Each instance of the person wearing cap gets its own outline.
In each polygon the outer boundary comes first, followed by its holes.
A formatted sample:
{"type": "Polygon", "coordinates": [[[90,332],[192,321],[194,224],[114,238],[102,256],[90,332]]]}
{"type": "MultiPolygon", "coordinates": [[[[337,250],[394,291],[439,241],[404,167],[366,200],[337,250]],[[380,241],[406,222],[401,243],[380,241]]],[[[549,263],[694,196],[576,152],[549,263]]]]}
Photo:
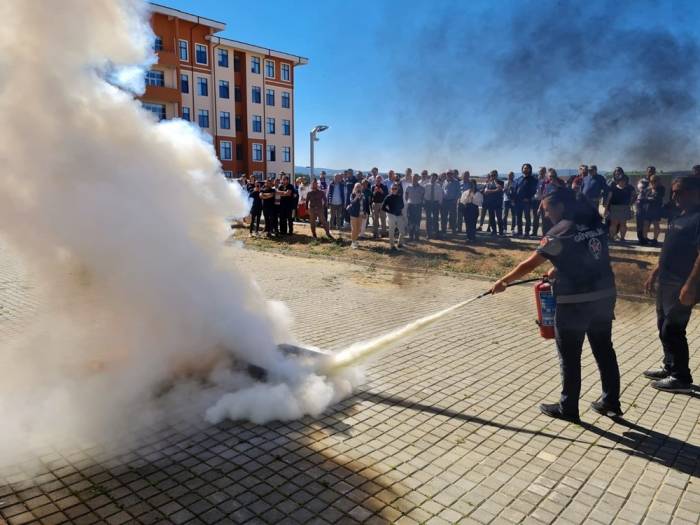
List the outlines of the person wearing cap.
{"type": "Polygon", "coordinates": [[[552,222],[553,226],[542,239],[536,251],[493,285],[492,293],[503,292],[509,283],[526,276],[548,260],[554,267],[549,273],[556,302],[554,328],[562,381],[562,392],[558,403],[540,405],[540,411],[548,416],[574,422],[579,422],[579,399],[581,387],[581,356],[584,339],[587,337],[600,372],[602,387],[602,396],[590,406],[597,413],[611,417],[623,415],[620,403],[620,373],[611,337],[616,299],[615,279],[611,266],[607,240],[607,231],[599,214],[586,199],[579,199],[571,189],[560,189],[544,196],[541,203],[546,217],[552,222]]]}
{"type": "Polygon", "coordinates": [[[693,308],[700,297],[700,177],[683,177],[673,181],[671,195],[671,199],[679,211],[671,217],[658,262],[645,283],[645,290],[650,294],[656,286],[656,307],[658,332],[663,350],[663,363],[660,369],[647,370],[643,373],[647,378],[652,379],[651,386],[656,389],[676,393],[688,393],[692,391],[692,378],[689,366],[689,349],[686,330],[693,308]]]}

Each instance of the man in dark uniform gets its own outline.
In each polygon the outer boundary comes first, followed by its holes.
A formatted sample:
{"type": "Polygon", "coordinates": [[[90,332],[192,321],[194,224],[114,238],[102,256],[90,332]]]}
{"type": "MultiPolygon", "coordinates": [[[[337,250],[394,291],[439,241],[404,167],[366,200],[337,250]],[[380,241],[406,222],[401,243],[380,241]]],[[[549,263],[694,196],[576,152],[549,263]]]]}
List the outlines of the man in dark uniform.
{"type": "Polygon", "coordinates": [[[277,229],[277,225],[275,209],[275,200],[276,190],[274,187],[271,179],[267,178],[265,181],[264,186],[260,193],[265,224],[266,237],[271,238],[273,234],[277,229]]]}
{"type": "Polygon", "coordinates": [[[678,210],[670,221],[658,263],[645,284],[646,291],[650,293],[658,280],[658,288],[656,298],[657,322],[664,355],[662,368],[643,372],[646,377],[653,379],[651,386],[656,389],[670,392],[687,393],[692,391],[692,378],[689,367],[689,349],[686,333],[686,329],[694,305],[698,302],[700,283],[700,178],[692,177],[684,177],[673,181],[671,197],[678,210]]]}
{"type": "Polygon", "coordinates": [[[553,280],[553,290],[556,300],[555,323],[555,335],[562,377],[562,391],[559,404],[540,404],[540,410],[546,415],[575,422],[579,421],[578,404],[581,386],[581,355],[584,338],[587,337],[600,372],[602,387],[602,397],[590,405],[594,411],[610,417],[622,415],[619,399],[620,391],[619,369],[611,338],[616,298],[616,288],[608,251],[607,232],[597,212],[586,199],[577,199],[571,190],[561,189],[547,195],[541,200],[545,215],[554,225],[541,240],[540,246],[531,256],[494,284],[492,294],[504,291],[508,283],[527,275],[547,260],[555,266],[549,273],[553,280]]]}
{"type": "Polygon", "coordinates": [[[284,175],[278,190],[280,194],[280,209],[279,226],[281,235],[293,234],[293,214],[295,198],[295,192],[293,187],[290,183],[288,175],[284,175]]]}

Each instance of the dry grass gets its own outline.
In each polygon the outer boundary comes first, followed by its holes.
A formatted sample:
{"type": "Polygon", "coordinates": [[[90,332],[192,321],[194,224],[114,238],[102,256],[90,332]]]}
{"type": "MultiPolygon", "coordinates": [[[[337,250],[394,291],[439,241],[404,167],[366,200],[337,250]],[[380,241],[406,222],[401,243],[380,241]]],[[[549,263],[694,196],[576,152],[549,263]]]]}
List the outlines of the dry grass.
{"type": "MultiPolygon", "coordinates": [[[[478,237],[476,244],[467,244],[462,234],[453,239],[437,240],[424,240],[406,245],[398,252],[390,252],[388,239],[362,239],[358,250],[350,249],[348,232],[343,232],[343,239],[335,242],[327,239],[319,228],[319,240],[312,239],[308,225],[296,223],[294,237],[281,239],[249,238],[247,230],[237,229],[234,233],[235,238],[243,241],[246,247],[262,251],[270,251],[294,256],[335,259],[379,268],[396,269],[413,272],[448,272],[494,279],[500,277],[531,253],[536,247],[535,243],[514,242],[509,238],[478,237]]],[[[626,250],[613,250],[612,262],[619,291],[624,294],[643,296],[643,282],[659,256],[654,253],[643,253],[626,250]]]]}

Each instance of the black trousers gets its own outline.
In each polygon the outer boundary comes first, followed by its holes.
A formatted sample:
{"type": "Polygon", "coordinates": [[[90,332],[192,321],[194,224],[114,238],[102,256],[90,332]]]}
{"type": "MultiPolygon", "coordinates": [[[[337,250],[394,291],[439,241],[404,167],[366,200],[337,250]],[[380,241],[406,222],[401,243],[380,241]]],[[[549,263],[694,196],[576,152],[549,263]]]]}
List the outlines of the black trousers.
{"type": "Polygon", "coordinates": [[[516,222],[516,218],[514,202],[511,200],[507,201],[504,201],[503,214],[504,225],[507,229],[508,216],[510,210],[511,222],[511,226],[510,230],[513,231],[515,228],[516,222]]]}
{"type": "Polygon", "coordinates": [[[504,223],[502,215],[502,206],[497,206],[495,207],[491,207],[488,209],[489,219],[489,227],[493,236],[497,233],[504,234],[504,223]]]}
{"type": "Polygon", "coordinates": [[[457,230],[456,225],[457,201],[452,199],[444,199],[442,203],[441,225],[441,229],[442,233],[446,233],[448,223],[453,233],[456,233],[457,230]]]}
{"type": "Polygon", "coordinates": [[[562,385],[560,403],[563,413],[570,415],[578,415],[578,404],[581,387],[581,356],[584,338],[587,337],[599,370],[602,386],[602,401],[612,406],[619,406],[620,384],[620,377],[618,365],[611,337],[612,327],[614,317],[615,297],[590,302],[569,304],[557,304],[555,316],[555,334],[557,349],[559,356],[562,385]]]}
{"type": "Polygon", "coordinates": [[[410,240],[418,240],[420,235],[420,231],[421,213],[422,206],[419,204],[410,204],[410,202],[407,206],[408,236],[410,240]]]}
{"type": "Polygon", "coordinates": [[[537,200],[532,200],[530,204],[530,208],[532,217],[532,229],[531,234],[536,236],[539,228],[540,222],[540,217],[539,206],[540,202],[537,200]]]}
{"type": "Polygon", "coordinates": [[[644,234],[643,228],[646,218],[646,214],[644,210],[636,210],[635,214],[636,224],[636,230],[637,238],[640,244],[647,244],[647,239],[644,234]]]}
{"type": "Polygon", "coordinates": [[[279,230],[282,235],[291,234],[293,233],[293,225],[292,208],[285,206],[280,206],[279,215],[279,230]]]}
{"type": "Polygon", "coordinates": [[[439,215],[440,203],[433,201],[424,203],[426,223],[426,229],[428,238],[431,238],[437,235],[439,231],[439,215]]]}
{"type": "Polygon", "coordinates": [[[477,222],[479,215],[479,206],[470,203],[465,205],[464,210],[464,220],[465,222],[467,239],[473,241],[475,240],[476,236],[476,228],[477,222]]]}
{"type": "Polygon", "coordinates": [[[660,283],[657,291],[656,302],[657,324],[664,355],[663,363],[666,370],[677,380],[689,383],[693,381],[689,367],[689,348],[686,334],[686,330],[693,308],[681,304],[679,300],[681,285],[660,283]]]}
{"type": "Polygon", "coordinates": [[[524,218],[524,234],[528,236],[530,231],[531,225],[531,204],[528,200],[528,202],[517,201],[515,204],[515,211],[517,230],[517,234],[523,234],[523,216],[524,218]]]}
{"type": "Polygon", "coordinates": [[[262,208],[252,208],[251,212],[250,233],[256,232],[255,233],[259,232],[260,226],[260,221],[262,213],[262,208]]]}
{"type": "Polygon", "coordinates": [[[263,212],[265,223],[265,230],[266,234],[270,235],[278,231],[277,220],[277,214],[275,208],[271,206],[269,207],[263,208],[263,212]]]}

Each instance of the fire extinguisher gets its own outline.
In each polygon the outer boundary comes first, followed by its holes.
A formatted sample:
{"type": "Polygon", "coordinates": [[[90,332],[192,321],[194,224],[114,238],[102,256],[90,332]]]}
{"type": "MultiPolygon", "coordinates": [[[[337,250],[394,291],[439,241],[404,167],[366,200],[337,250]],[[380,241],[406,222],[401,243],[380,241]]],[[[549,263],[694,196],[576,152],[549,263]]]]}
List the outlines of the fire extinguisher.
{"type": "Polygon", "coordinates": [[[553,293],[552,286],[548,278],[545,275],[540,282],[534,286],[538,318],[536,322],[538,324],[541,336],[546,339],[552,339],[555,337],[554,324],[556,305],[556,301],[553,293]]]}

